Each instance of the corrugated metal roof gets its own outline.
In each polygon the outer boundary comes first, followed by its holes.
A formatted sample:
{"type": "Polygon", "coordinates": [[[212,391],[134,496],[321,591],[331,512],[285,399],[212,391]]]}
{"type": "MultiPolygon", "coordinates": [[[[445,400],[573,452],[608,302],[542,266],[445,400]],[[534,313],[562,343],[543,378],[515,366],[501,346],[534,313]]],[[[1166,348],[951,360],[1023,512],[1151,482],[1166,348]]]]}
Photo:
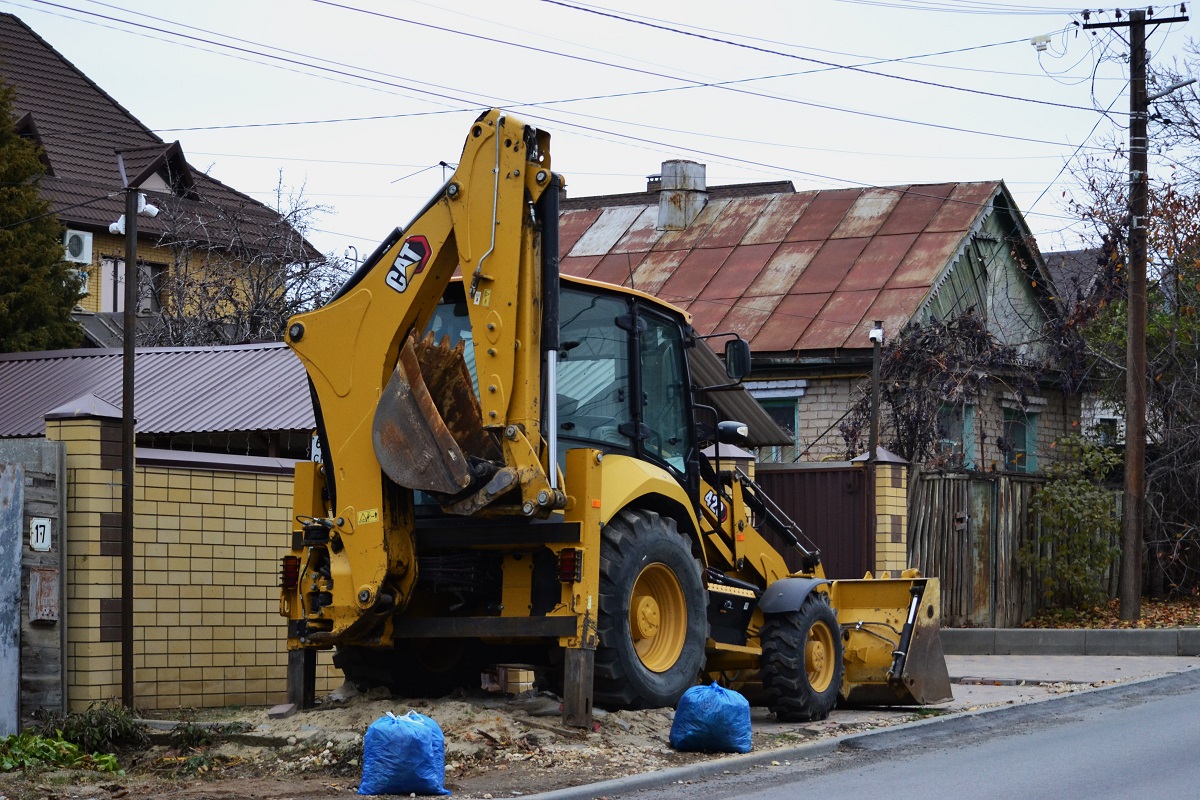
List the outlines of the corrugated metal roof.
{"type": "Polygon", "coordinates": [[[756,352],[787,352],[866,348],[866,331],[877,318],[893,332],[908,322],[979,222],[992,212],[997,197],[1006,191],[1000,181],[791,192],[780,186],[765,194],[762,185],[753,185],[740,197],[736,187],[709,187],[709,203],[688,228],[681,231],[656,231],[657,193],[651,192],[606,197],[577,198],[563,205],[560,263],[565,273],[636,287],[690,311],[700,332],[733,331],[748,339],[756,352]]]}
{"type": "MultiPolygon", "coordinates": [[[[315,424],[304,368],[292,351],[282,343],[196,348],[137,348],[135,367],[135,409],[138,433],[157,434],[293,430],[310,430],[315,424]]],[[[89,404],[89,394],[119,410],[122,404],[122,351],[118,349],[91,349],[0,355],[0,437],[33,436],[44,434],[44,417],[50,410],[68,414],[73,406],[89,404]]]]}

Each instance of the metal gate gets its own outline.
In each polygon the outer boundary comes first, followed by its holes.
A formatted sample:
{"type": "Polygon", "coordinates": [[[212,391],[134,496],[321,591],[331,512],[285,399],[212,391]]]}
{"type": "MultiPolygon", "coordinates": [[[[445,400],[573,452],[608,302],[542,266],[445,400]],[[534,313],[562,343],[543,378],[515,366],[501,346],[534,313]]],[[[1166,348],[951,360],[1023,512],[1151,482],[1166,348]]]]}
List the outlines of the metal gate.
{"type": "Polygon", "coordinates": [[[0,440],[0,631],[0,733],[29,722],[37,709],[66,710],[65,525],[66,490],[64,445],[42,439],[0,440]]]}
{"type": "Polygon", "coordinates": [[[20,701],[20,629],[21,525],[23,514],[23,497],[24,471],[21,465],[0,464],[0,737],[18,732],[20,701]]]}
{"type": "MultiPolygon", "coordinates": [[[[864,466],[839,462],[835,464],[757,464],[755,479],[772,499],[796,522],[820,552],[826,575],[830,578],[860,578],[874,566],[873,543],[868,535],[868,493],[864,466]]],[[[799,559],[789,557],[789,566],[794,569],[799,568],[799,559]]]]}

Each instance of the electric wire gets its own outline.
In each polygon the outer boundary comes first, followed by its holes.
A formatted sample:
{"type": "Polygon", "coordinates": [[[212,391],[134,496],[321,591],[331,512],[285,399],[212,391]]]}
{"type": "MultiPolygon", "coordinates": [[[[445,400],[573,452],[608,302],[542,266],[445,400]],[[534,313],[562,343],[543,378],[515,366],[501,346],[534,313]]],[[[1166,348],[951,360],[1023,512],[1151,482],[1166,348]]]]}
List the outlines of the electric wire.
{"type": "MultiPolygon", "coordinates": [[[[846,113],[879,120],[1001,139],[1062,147],[1062,143],[1033,138],[915,120],[808,101],[731,86],[729,81],[705,85],[730,90],[758,97],[841,113],[846,113]]],[[[280,127],[294,125],[307,125],[365,121],[451,113],[468,109],[445,109],[425,112],[408,112],[403,114],[266,122],[160,128],[159,132],[168,133],[215,130],[280,127]]],[[[341,76],[360,77],[339,68],[303,64],[290,57],[252,51],[247,48],[209,40],[201,40],[189,35],[166,30],[140,23],[121,20],[96,12],[73,8],[47,0],[28,0],[39,4],[64,9],[157,31],[168,35],[198,40],[219,47],[226,47],[241,52],[253,52],[261,56],[332,72],[341,76]]],[[[312,0],[314,2],[406,23],[435,28],[443,31],[495,41],[491,38],[417,22],[379,12],[369,11],[326,0],[312,0]]],[[[480,104],[481,100],[471,100],[459,96],[403,84],[394,84],[381,78],[362,77],[363,80],[430,95],[440,100],[480,104]]],[[[483,97],[483,105],[499,105],[509,108],[541,108],[554,103],[560,104],[588,98],[522,103],[504,99],[500,103],[490,102],[498,98],[483,97]]],[[[74,130],[45,136],[92,135],[97,131],[74,130]]],[[[611,117],[599,117],[578,112],[566,112],[573,114],[611,121],[611,117]]],[[[654,73],[658,77],[665,77],[680,82],[688,79],[654,73]]],[[[429,84],[448,91],[458,91],[451,87],[429,84]]],[[[538,48],[532,48],[541,52],[549,52],[538,48]]]]}
{"type": "MultiPolygon", "coordinates": [[[[814,58],[738,42],[732,40],[684,30],[680,28],[657,24],[608,11],[603,11],[563,0],[540,0],[544,3],[677,34],[758,52],[816,64],[832,69],[838,69],[931,87],[956,91],[994,98],[1024,102],[1065,109],[1095,112],[1100,110],[1093,107],[1079,106],[1034,98],[1011,95],[887,73],[856,66],[839,64],[814,58]]],[[[328,0],[313,0],[317,2],[328,2],[328,0]]]]}

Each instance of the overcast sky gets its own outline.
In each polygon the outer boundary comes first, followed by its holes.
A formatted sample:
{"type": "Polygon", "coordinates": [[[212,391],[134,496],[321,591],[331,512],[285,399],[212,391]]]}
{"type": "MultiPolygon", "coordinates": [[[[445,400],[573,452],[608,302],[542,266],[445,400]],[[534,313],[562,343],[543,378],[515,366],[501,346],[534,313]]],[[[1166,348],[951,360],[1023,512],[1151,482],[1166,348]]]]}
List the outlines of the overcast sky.
{"type": "MultiPolygon", "coordinates": [[[[1074,186],[1069,164],[1115,138],[1124,142],[1128,105],[1125,31],[1080,32],[1078,7],[1031,0],[814,0],[766,1],[531,0],[432,2],[417,0],[112,0],[0,0],[0,10],[13,12],[165,141],[179,140],[190,163],[237,189],[272,204],[280,173],[285,187],[326,208],[309,237],[324,251],[340,254],[351,245],[364,257],[393,227],[405,225],[444,179],[440,161],[455,163],[470,124],[482,109],[498,105],[551,133],[554,168],[566,176],[570,196],[640,191],[665,159],[684,158],[706,163],[709,184],[788,179],[799,189],[1005,179],[1045,252],[1079,243],[1062,196],[1074,186]],[[1030,41],[1046,35],[1041,53],[1030,41]]],[[[1158,26],[1149,36],[1152,63],[1181,57],[1195,23],[1158,26]]],[[[1159,18],[1178,15],[1177,5],[1155,7],[1159,18]]]]}

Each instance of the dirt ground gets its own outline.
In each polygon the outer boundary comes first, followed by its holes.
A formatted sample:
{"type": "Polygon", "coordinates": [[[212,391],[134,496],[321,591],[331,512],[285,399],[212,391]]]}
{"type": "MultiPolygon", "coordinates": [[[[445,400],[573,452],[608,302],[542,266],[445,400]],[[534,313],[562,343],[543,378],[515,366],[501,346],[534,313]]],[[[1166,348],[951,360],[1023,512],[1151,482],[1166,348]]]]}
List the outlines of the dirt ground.
{"type": "MultiPolygon", "coordinates": [[[[390,711],[400,716],[412,708],[435,719],[443,729],[446,745],[446,787],[461,798],[512,798],[722,756],[672,751],[668,740],[673,710],[598,712],[591,732],[562,726],[559,699],[547,694],[528,693],[514,697],[486,695],[428,700],[411,700],[359,695],[340,699],[335,693],[316,709],[281,720],[269,720],[266,708],[203,710],[190,716],[192,739],[204,730],[225,732],[212,743],[182,747],[177,733],[173,745],[164,722],[158,723],[154,746],[143,752],[120,754],[125,776],[73,771],[0,775],[0,800],[98,800],[137,798],[302,800],[355,793],[362,774],[362,737],[370,723],[390,711]]],[[[754,751],[791,746],[826,737],[909,721],[920,716],[909,711],[836,712],[827,720],[815,723],[777,723],[763,708],[752,709],[754,751]]]]}

